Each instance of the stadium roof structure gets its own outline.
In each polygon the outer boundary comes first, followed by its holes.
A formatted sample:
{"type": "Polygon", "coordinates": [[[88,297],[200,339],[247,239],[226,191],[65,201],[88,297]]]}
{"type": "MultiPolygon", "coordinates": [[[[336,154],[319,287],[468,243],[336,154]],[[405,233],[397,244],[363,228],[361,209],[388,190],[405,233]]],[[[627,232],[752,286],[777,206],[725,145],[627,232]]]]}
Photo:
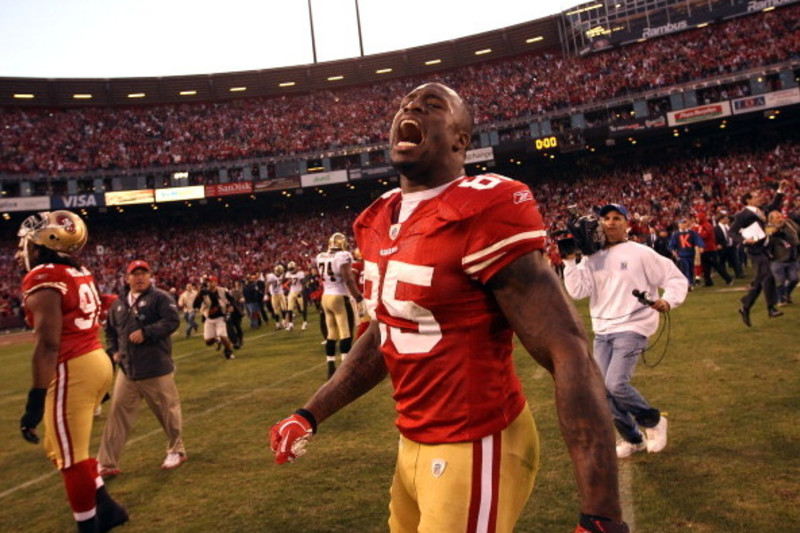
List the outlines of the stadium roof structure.
{"type": "Polygon", "coordinates": [[[561,36],[564,32],[562,15],[554,15],[501,29],[434,44],[352,59],[280,68],[189,76],[93,79],[0,78],[0,106],[67,107],[149,105],[217,101],[249,97],[267,97],[383,82],[388,79],[421,75],[532,52],[561,51],[561,36]]]}

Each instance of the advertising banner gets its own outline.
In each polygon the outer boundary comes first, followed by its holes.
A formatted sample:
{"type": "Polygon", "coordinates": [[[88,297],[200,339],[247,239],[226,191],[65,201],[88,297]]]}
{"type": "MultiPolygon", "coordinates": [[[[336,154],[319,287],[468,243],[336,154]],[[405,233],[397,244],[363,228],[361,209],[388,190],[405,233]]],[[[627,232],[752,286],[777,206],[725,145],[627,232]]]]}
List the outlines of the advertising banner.
{"type": "Polygon", "coordinates": [[[214,184],[205,186],[205,197],[211,197],[237,195],[252,194],[254,191],[254,186],[252,181],[244,181],[242,182],[238,182],[214,184]]]}
{"type": "Polygon", "coordinates": [[[610,137],[624,137],[633,133],[646,131],[654,129],[667,127],[667,119],[663,116],[658,117],[634,119],[616,122],[608,126],[610,137]]]}
{"type": "Polygon", "coordinates": [[[59,195],[53,196],[51,200],[52,209],[70,209],[90,207],[97,207],[105,205],[105,199],[103,193],[97,193],[95,194],[59,195]]]}
{"type": "Polygon", "coordinates": [[[731,106],[729,101],[720,102],[666,113],[669,126],[678,126],[726,117],[731,115],[731,106]]]}
{"type": "Polygon", "coordinates": [[[337,171],[324,172],[301,175],[301,183],[302,187],[311,187],[324,186],[339,183],[347,183],[347,170],[339,170],[337,171]]]}
{"type": "Polygon", "coordinates": [[[291,177],[286,177],[254,182],[254,192],[258,193],[270,191],[290,189],[296,189],[301,187],[301,176],[289,176],[291,177]]]}
{"type": "Polygon", "coordinates": [[[466,156],[465,164],[469,164],[481,162],[494,160],[494,152],[492,147],[487,147],[483,148],[475,149],[467,151],[466,156]]]}
{"type": "Polygon", "coordinates": [[[107,206],[113,206],[139,204],[150,203],[154,203],[154,189],[142,189],[138,190],[116,191],[105,193],[105,202],[107,206]]]}
{"type": "Polygon", "coordinates": [[[393,167],[386,165],[379,166],[375,166],[350,169],[348,172],[350,182],[362,179],[375,179],[396,176],[397,174],[393,167]]]}
{"type": "Polygon", "coordinates": [[[204,186],[200,185],[196,186],[178,187],[163,188],[155,190],[155,198],[156,202],[164,202],[188,200],[201,199],[205,197],[204,190],[204,186]]]}
{"type": "Polygon", "coordinates": [[[49,209],[51,204],[49,196],[37,196],[35,197],[5,198],[0,198],[0,212],[33,211],[45,211],[49,209]]]}
{"type": "Polygon", "coordinates": [[[733,114],[740,114],[795,104],[800,103],[800,88],[793,88],[752,96],[739,98],[732,100],[733,114]]]}

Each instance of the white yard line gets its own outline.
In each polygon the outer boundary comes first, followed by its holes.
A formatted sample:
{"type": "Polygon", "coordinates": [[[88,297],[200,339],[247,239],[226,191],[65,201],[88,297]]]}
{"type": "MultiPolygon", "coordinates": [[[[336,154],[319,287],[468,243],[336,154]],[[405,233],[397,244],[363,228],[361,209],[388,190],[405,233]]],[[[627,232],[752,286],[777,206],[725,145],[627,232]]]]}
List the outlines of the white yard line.
{"type": "MultiPolygon", "coordinates": [[[[253,389],[247,392],[234,397],[229,400],[209,408],[204,411],[195,414],[189,417],[184,417],[184,421],[190,420],[207,415],[231,404],[237,402],[254,395],[280,386],[312,371],[319,371],[319,369],[327,364],[323,361],[322,363],[309,367],[302,371],[291,375],[284,379],[259,388],[253,389]]],[[[6,490],[0,493],[0,500],[18,491],[45,480],[57,474],[58,470],[54,469],[49,473],[27,481],[6,490]]],[[[157,429],[127,441],[126,446],[133,444],[156,435],[163,434],[163,430],[159,428],[157,429]]],[[[197,352],[190,352],[174,359],[181,359],[196,354],[197,352]]],[[[259,338],[267,335],[265,334],[255,337],[251,337],[251,339],[259,338]]]]}
{"type": "Polygon", "coordinates": [[[631,533],[635,533],[635,511],[633,503],[633,468],[629,461],[619,461],[619,474],[620,496],[623,520],[628,524],[631,533]]]}

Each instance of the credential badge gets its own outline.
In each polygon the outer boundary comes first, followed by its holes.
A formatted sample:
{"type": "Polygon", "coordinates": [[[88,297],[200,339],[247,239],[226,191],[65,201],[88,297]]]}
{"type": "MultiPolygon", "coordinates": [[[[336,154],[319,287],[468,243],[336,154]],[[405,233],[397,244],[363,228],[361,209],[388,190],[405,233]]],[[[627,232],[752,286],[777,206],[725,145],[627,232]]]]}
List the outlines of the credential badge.
{"type": "Polygon", "coordinates": [[[447,464],[445,460],[441,459],[434,459],[432,462],[432,473],[435,478],[440,478],[443,474],[445,470],[447,464]]]}

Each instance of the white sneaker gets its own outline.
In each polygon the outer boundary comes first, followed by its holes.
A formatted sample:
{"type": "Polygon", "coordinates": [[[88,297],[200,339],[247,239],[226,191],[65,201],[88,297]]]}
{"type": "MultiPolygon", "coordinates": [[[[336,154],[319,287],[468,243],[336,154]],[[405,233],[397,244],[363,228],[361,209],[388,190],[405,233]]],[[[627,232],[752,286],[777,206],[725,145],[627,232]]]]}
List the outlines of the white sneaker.
{"type": "Polygon", "coordinates": [[[289,331],[293,331],[294,327],[294,323],[290,323],[292,322],[288,323],[286,329],[289,331]]]}
{"type": "Polygon", "coordinates": [[[304,330],[306,330],[308,326],[308,323],[307,322],[303,322],[302,325],[301,329],[304,330]]]}
{"type": "Polygon", "coordinates": [[[665,416],[661,415],[660,419],[657,425],[652,428],[645,428],[645,432],[647,437],[647,451],[650,453],[657,453],[664,449],[667,444],[667,436],[668,422],[665,416]]]}
{"type": "Polygon", "coordinates": [[[624,458],[628,457],[637,452],[643,451],[647,448],[647,444],[643,441],[637,444],[631,443],[625,440],[621,440],[617,442],[616,449],[616,453],[618,458],[624,458]]]}
{"type": "Polygon", "coordinates": [[[186,455],[175,452],[169,452],[161,466],[161,469],[170,470],[178,467],[189,458],[186,455]]]}

